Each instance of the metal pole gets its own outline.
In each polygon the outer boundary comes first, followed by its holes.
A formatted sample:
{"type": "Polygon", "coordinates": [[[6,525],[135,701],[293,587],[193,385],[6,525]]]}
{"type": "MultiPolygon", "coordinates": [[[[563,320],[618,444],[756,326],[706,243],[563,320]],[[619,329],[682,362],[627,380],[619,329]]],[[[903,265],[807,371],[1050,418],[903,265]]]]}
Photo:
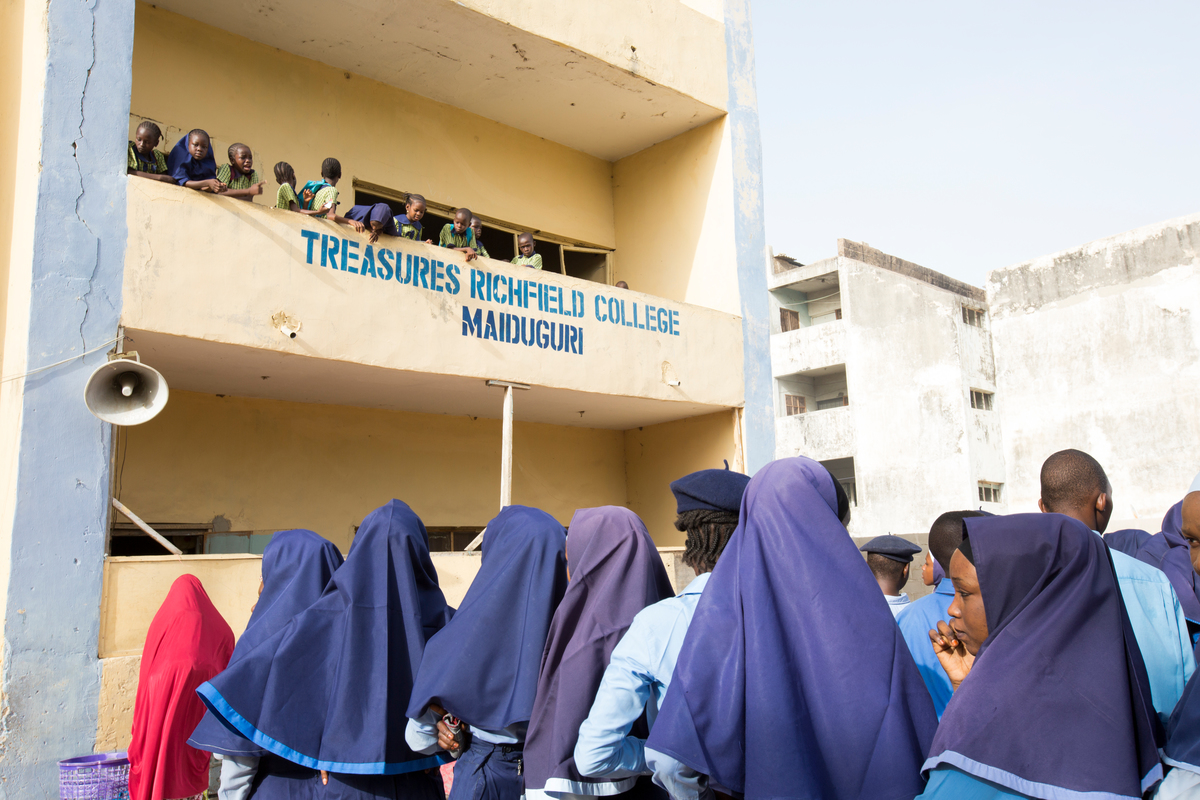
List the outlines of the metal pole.
{"type": "Polygon", "coordinates": [[[513,386],[506,386],[503,410],[500,506],[501,510],[512,503],[512,456],[513,434],[513,386]]]}
{"type": "Polygon", "coordinates": [[[153,538],[173,554],[178,556],[182,556],[182,551],[151,527],[135,514],[116,498],[112,498],[112,503],[114,507],[133,522],[138,527],[153,538]]]}

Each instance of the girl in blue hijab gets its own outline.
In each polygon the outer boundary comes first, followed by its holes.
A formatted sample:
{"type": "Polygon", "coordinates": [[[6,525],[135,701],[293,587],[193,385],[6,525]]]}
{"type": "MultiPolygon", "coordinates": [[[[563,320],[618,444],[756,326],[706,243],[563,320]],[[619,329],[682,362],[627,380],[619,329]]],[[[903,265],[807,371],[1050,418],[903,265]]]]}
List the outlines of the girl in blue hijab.
{"type": "Polygon", "coordinates": [[[566,531],[553,517],[539,509],[510,505],[488,524],[483,540],[481,566],[453,620],[428,642],[409,705],[407,739],[415,751],[429,753],[438,750],[436,723],[448,712],[470,730],[466,747],[455,763],[451,800],[477,800],[482,797],[518,800],[522,793],[521,760],[527,726],[533,710],[541,659],[552,618],[567,587],[565,553],[566,531]]]}
{"type": "Polygon", "coordinates": [[[430,800],[443,797],[437,758],[414,752],[404,740],[405,713],[427,640],[448,623],[451,612],[439,587],[423,524],[407,505],[395,499],[364,518],[346,563],[336,571],[322,597],[231,667],[198,690],[210,710],[241,735],[266,751],[256,778],[254,798],[323,798],[327,800],[360,800],[364,798],[408,798],[430,800]]]}
{"type": "Polygon", "coordinates": [[[197,190],[217,194],[224,192],[229,187],[217,179],[217,168],[208,134],[203,129],[194,129],[179,140],[168,155],[167,173],[178,185],[197,190]]]}
{"type": "MultiPolygon", "coordinates": [[[[288,530],[275,533],[264,551],[262,561],[262,582],[259,596],[246,629],[238,641],[229,663],[233,666],[320,597],[334,572],[343,562],[343,557],[332,543],[310,530],[288,530]]],[[[194,748],[223,756],[221,779],[222,797],[247,797],[260,760],[268,752],[223,723],[208,710],[187,742],[194,748]]]]}

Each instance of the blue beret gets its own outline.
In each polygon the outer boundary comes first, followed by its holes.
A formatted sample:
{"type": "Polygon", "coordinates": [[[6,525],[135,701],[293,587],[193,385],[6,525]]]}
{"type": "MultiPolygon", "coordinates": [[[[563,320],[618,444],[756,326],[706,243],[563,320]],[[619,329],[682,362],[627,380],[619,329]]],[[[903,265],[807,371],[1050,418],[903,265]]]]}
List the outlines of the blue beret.
{"type": "Polygon", "coordinates": [[[729,470],[727,463],[725,469],[707,469],[689,474],[671,483],[670,487],[676,498],[678,515],[691,510],[720,510],[738,513],[743,495],[751,477],[747,475],[729,470]]]}
{"type": "Polygon", "coordinates": [[[910,563],[916,553],[920,553],[922,548],[901,537],[890,534],[876,537],[859,548],[861,550],[868,553],[876,553],[892,560],[904,563],[910,563]]]}

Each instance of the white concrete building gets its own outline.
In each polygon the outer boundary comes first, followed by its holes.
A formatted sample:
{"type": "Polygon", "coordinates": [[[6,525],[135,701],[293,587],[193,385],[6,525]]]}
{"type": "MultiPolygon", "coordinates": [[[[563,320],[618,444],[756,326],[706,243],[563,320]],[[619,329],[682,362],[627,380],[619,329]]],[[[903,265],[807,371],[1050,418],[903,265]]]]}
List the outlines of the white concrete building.
{"type": "Polygon", "coordinates": [[[1001,513],[1037,511],[1040,466],[1049,454],[1068,447],[1088,451],[1104,465],[1113,484],[1116,507],[1109,530],[1132,526],[1157,533],[1165,510],[1180,499],[1200,465],[1200,321],[1191,310],[1200,307],[1200,214],[1157,224],[989,273],[985,291],[858,243],[839,239],[837,256],[804,266],[785,256],[776,256],[770,281],[777,457],[805,454],[822,461],[845,486],[855,505],[849,532],[858,537],[925,533],[938,513],[973,507],[1001,513]]]}

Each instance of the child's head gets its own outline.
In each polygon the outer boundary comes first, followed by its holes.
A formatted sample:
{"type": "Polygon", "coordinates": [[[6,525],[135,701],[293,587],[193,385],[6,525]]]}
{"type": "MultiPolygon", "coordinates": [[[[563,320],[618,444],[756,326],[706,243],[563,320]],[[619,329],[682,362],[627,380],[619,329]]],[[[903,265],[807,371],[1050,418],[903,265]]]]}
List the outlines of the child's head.
{"type": "Polygon", "coordinates": [[[616,288],[627,289],[629,288],[627,282],[623,280],[618,280],[615,285],[616,288]]]}
{"type": "Polygon", "coordinates": [[[280,185],[289,184],[294,190],[296,183],[296,176],[293,168],[289,163],[280,161],[274,167],[274,173],[276,180],[280,185]]]}
{"type": "Polygon", "coordinates": [[[330,157],[324,160],[322,164],[321,171],[322,178],[332,185],[336,185],[337,181],[341,179],[342,172],[340,163],[336,158],[330,157]]]}
{"type": "Polygon", "coordinates": [[[461,235],[465,233],[470,224],[472,214],[470,210],[466,208],[460,208],[455,211],[453,219],[453,228],[455,233],[461,235]]]}
{"type": "Polygon", "coordinates": [[[190,155],[197,160],[202,160],[207,156],[210,148],[210,138],[206,131],[199,129],[194,129],[187,134],[187,148],[190,155]]]}
{"type": "Polygon", "coordinates": [[[422,195],[414,193],[410,193],[405,203],[406,215],[410,222],[419,222],[423,217],[426,211],[426,203],[425,199],[422,195]]]}
{"type": "Polygon", "coordinates": [[[137,151],[143,155],[149,155],[161,140],[162,135],[159,127],[154,123],[150,121],[144,121],[140,123],[135,132],[134,141],[137,151]]]}
{"type": "Polygon", "coordinates": [[[479,241],[483,232],[483,227],[482,222],[478,217],[472,216],[470,222],[470,226],[473,230],[476,241],[479,241]]]}
{"type": "Polygon", "coordinates": [[[525,232],[518,235],[518,248],[521,256],[528,257],[534,254],[534,240],[531,233],[525,232]]]}
{"type": "Polygon", "coordinates": [[[244,144],[240,143],[234,143],[229,148],[227,152],[229,162],[233,170],[244,175],[248,175],[252,172],[253,166],[253,157],[250,148],[244,144]]]}

